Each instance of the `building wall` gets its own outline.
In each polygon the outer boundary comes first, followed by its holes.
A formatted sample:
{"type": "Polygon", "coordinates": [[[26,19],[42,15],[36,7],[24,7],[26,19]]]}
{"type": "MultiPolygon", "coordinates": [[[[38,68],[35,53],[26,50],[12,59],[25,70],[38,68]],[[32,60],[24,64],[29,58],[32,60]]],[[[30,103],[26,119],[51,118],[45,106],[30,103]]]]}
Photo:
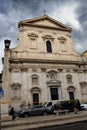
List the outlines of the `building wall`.
{"type": "MultiPolygon", "coordinates": [[[[38,89],[39,87],[40,91],[38,90],[34,90],[37,91],[35,92],[40,94],[39,103],[43,103],[48,100],[51,100],[50,94],[50,90],[49,87],[60,87],[59,95],[59,99],[69,99],[69,92],[68,88],[71,86],[72,86],[76,89],[71,91],[75,92],[74,93],[75,98],[77,99],[78,98],[81,102],[83,99],[81,93],[80,83],[85,81],[86,83],[87,73],[79,72],[78,68],[76,73],[75,71],[74,73],[74,65],[73,68],[70,64],[67,68],[67,64],[66,67],[62,65],[61,69],[58,65],[51,65],[45,64],[39,65],[38,63],[38,66],[34,64],[32,64],[30,68],[28,65],[26,65],[28,69],[23,70],[20,68],[17,72],[16,68],[15,70],[10,72],[10,77],[11,75],[10,81],[10,89],[12,85],[12,84],[16,83],[17,84],[19,83],[21,87],[19,91],[20,91],[20,94],[16,96],[19,96],[17,97],[16,98],[14,94],[13,96],[14,91],[10,90],[11,92],[10,98],[10,102],[15,105],[14,103],[16,103],[16,105],[18,105],[22,103],[24,101],[26,101],[27,105],[28,103],[33,104],[32,95],[33,88],[37,87],[38,89]],[[54,71],[57,72],[57,79],[51,81],[48,74],[50,71],[54,71]],[[33,75],[37,75],[38,77],[38,83],[34,84],[32,84],[32,77],[33,75]],[[67,75],[71,75],[72,77],[72,81],[71,83],[67,83],[67,79],[66,77],[67,75]],[[45,66],[45,68],[41,68],[44,66],[45,66]],[[34,66],[35,68],[31,67],[34,66]],[[47,83],[50,82],[50,84],[47,83]],[[84,76],[85,74],[85,78],[84,76]],[[60,85],[59,83],[60,81],[60,85]]],[[[87,97],[86,96],[84,100],[86,100],[87,97]]]]}

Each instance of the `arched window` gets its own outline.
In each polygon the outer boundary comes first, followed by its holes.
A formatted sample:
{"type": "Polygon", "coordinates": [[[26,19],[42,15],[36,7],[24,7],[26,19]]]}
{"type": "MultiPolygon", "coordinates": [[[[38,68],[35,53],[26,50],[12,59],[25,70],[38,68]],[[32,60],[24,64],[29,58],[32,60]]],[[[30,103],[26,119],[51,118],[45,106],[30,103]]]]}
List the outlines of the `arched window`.
{"type": "Polygon", "coordinates": [[[32,84],[34,85],[38,84],[38,76],[36,75],[32,75],[31,79],[32,77],[32,84]]]}
{"type": "Polygon", "coordinates": [[[49,41],[46,42],[47,52],[53,53],[52,52],[51,42],[49,41]]]}

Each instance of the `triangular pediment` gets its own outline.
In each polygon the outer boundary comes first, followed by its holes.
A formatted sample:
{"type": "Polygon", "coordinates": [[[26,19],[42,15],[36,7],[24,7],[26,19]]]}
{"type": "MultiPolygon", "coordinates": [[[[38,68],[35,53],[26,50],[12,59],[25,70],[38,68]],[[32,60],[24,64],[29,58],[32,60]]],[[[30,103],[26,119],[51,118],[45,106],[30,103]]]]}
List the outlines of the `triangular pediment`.
{"type": "Polygon", "coordinates": [[[19,28],[21,24],[24,25],[22,24],[29,26],[27,25],[35,26],[46,27],[59,29],[71,31],[72,29],[71,28],[67,26],[52,18],[46,15],[44,15],[44,16],[36,18],[26,20],[22,21],[19,23],[19,28]]]}

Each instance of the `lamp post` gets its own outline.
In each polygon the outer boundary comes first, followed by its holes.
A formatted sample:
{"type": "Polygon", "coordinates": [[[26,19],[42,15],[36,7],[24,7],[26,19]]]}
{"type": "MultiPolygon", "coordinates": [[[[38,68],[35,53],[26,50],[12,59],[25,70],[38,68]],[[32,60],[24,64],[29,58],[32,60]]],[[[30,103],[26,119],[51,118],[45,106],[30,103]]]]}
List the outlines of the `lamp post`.
{"type": "Polygon", "coordinates": [[[8,50],[10,46],[11,41],[7,39],[8,40],[4,40],[5,48],[6,49],[8,50]]]}

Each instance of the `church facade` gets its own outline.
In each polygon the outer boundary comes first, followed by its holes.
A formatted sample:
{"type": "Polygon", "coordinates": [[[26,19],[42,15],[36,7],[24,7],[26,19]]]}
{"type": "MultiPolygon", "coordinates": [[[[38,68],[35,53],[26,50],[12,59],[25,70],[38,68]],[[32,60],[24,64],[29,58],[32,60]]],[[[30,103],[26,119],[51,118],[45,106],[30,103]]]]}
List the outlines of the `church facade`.
{"type": "MultiPolygon", "coordinates": [[[[27,105],[30,104],[38,104],[43,103],[49,100],[66,99],[78,99],[82,102],[83,102],[87,101],[87,59],[82,55],[75,51],[74,48],[73,42],[71,36],[72,29],[69,27],[50,17],[46,15],[43,16],[18,22],[19,33],[18,38],[18,45],[16,48],[12,48],[10,49],[9,47],[5,46],[4,58],[3,71],[3,88],[5,92],[5,97],[4,95],[3,101],[2,108],[3,106],[3,111],[4,113],[8,109],[9,105],[15,106],[17,109],[23,103],[27,105]]],[[[5,44],[6,46],[6,42],[11,42],[9,40],[5,40],[5,44]]]]}

